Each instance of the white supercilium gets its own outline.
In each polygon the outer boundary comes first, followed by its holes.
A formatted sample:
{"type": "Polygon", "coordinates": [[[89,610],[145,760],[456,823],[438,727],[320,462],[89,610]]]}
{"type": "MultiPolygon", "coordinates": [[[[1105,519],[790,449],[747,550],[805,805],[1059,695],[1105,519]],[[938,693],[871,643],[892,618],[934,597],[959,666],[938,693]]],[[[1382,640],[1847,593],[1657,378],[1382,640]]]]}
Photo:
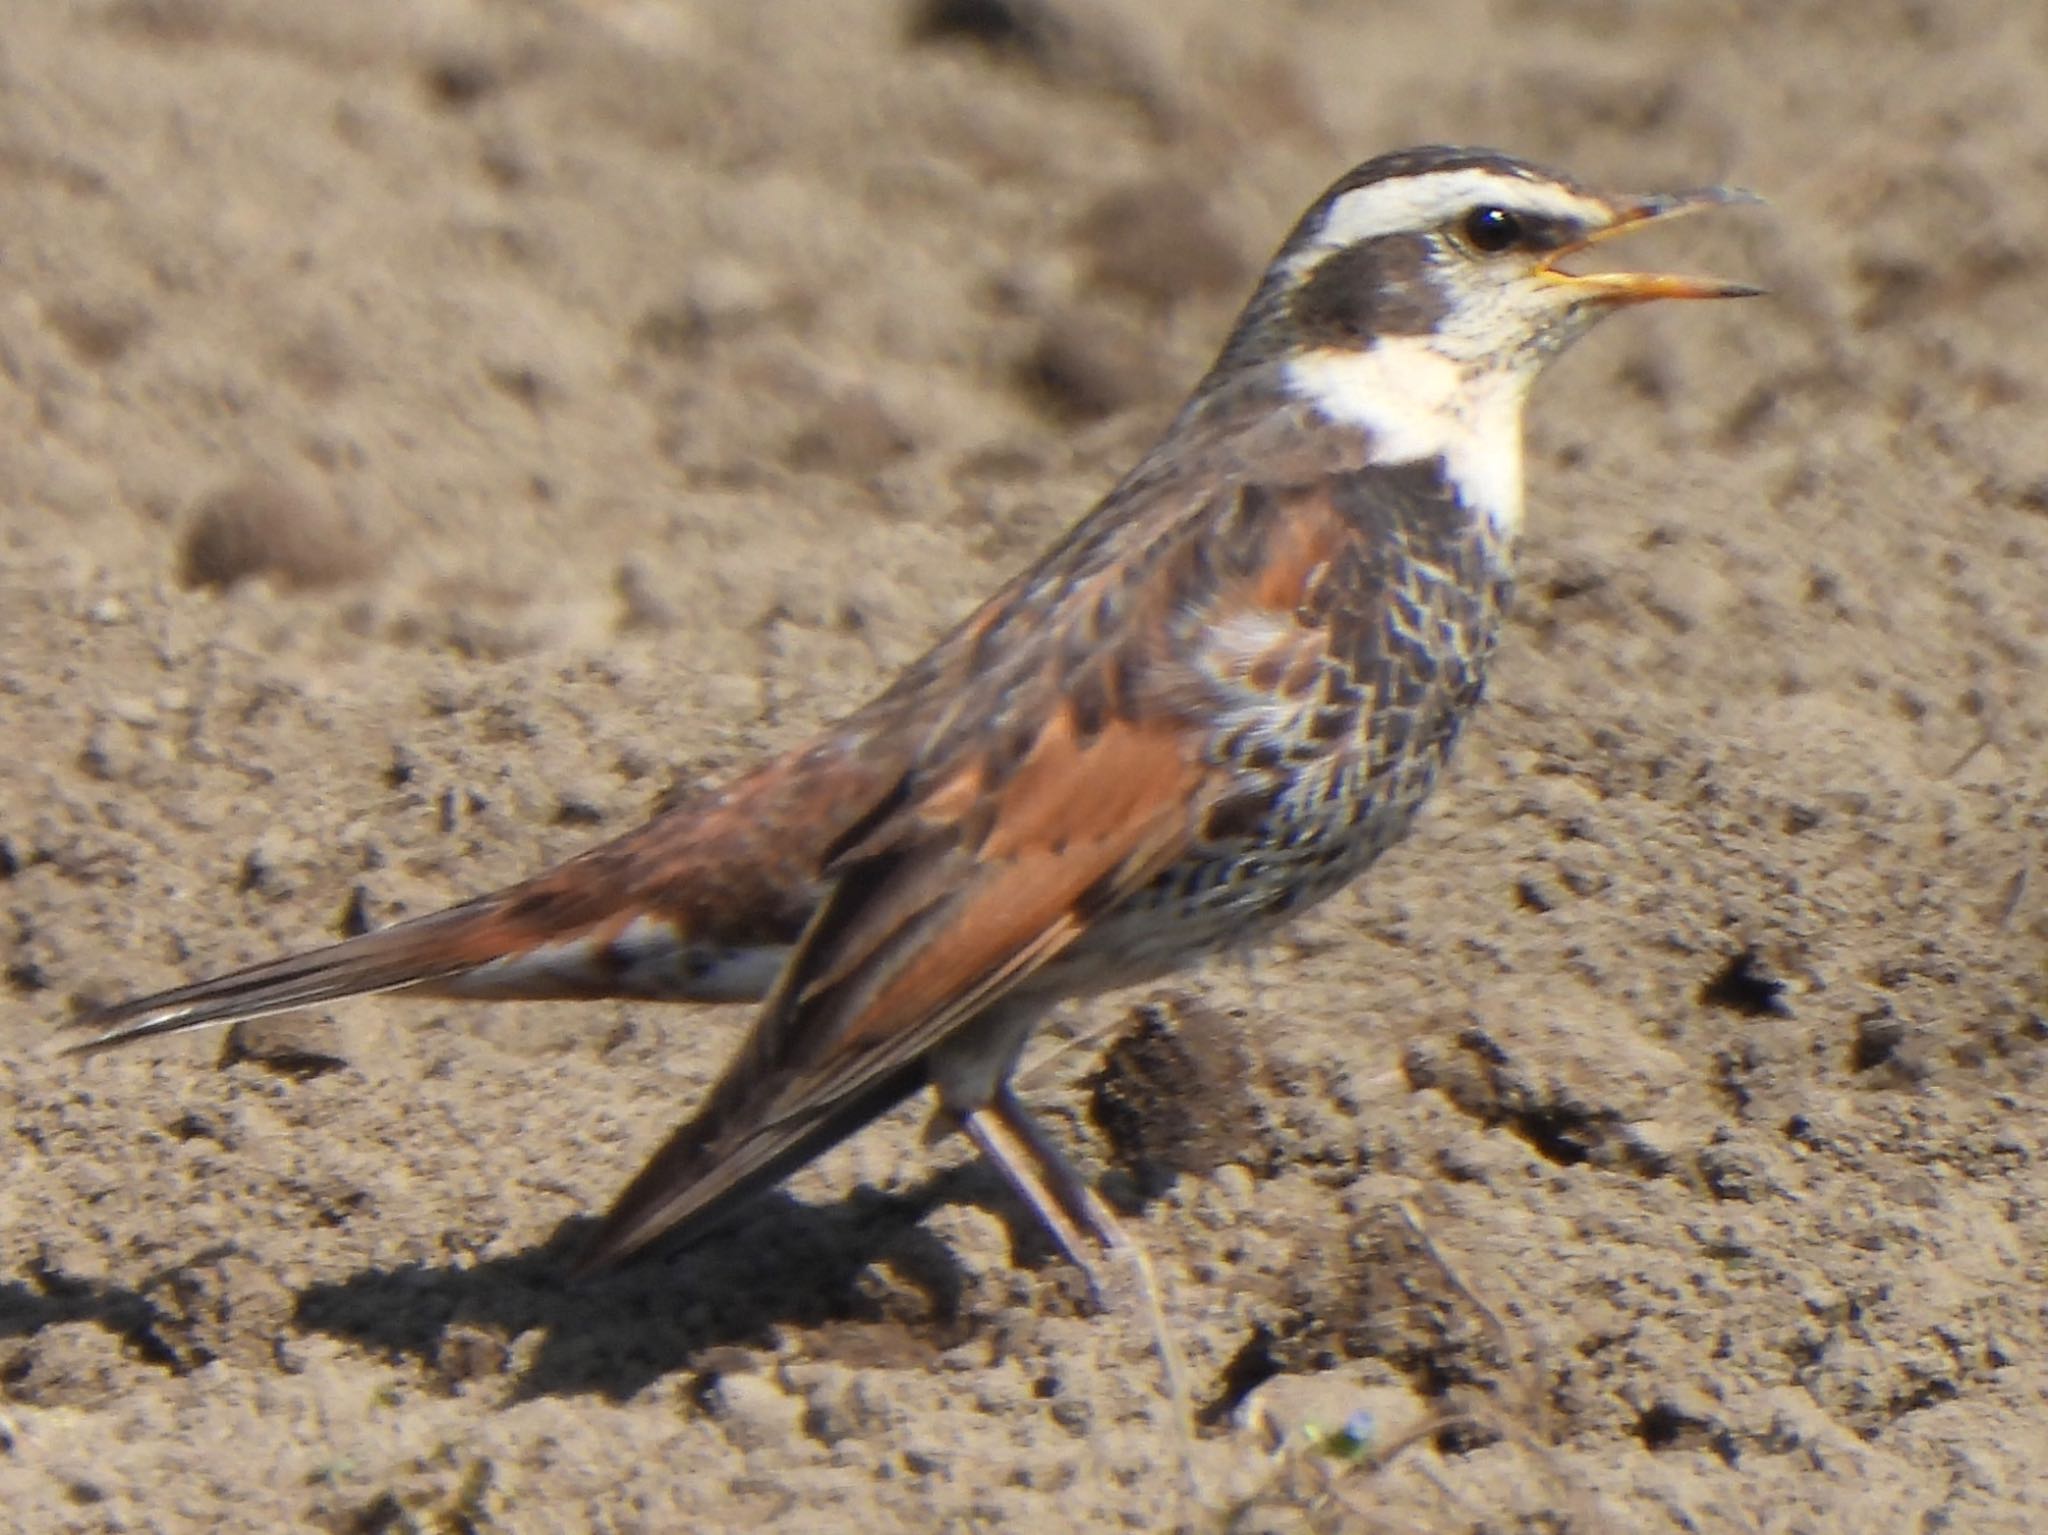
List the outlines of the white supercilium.
{"type": "Polygon", "coordinates": [[[1594,225],[1604,223],[1611,213],[1602,202],[1560,186],[1475,167],[1379,180],[1341,195],[1332,203],[1308,250],[1311,266],[1321,253],[1390,234],[1427,229],[1450,221],[1472,207],[1490,204],[1538,216],[1594,225]]]}

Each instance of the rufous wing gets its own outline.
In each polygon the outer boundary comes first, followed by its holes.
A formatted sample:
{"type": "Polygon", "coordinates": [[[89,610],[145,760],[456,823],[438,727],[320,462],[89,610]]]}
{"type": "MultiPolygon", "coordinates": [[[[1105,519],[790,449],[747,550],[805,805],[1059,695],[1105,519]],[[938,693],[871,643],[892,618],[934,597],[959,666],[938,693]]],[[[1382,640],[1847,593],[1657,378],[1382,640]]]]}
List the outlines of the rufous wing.
{"type": "Polygon", "coordinates": [[[1056,703],[1026,749],[1009,761],[981,750],[909,787],[850,837],[830,868],[833,886],[751,1036],[698,1115],[675,1134],[620,1196],[593,1241],[586,1267],[615,1261],[671,1231],[699,1234],[739,1198],[782,1177],[922,1085],[924,1059],[1075,943],[1093,914],[1144,883],[1185,848],[1204,770],[1179,722],[1115,719],[1084,733],[1071,709],[1056,703]]]}

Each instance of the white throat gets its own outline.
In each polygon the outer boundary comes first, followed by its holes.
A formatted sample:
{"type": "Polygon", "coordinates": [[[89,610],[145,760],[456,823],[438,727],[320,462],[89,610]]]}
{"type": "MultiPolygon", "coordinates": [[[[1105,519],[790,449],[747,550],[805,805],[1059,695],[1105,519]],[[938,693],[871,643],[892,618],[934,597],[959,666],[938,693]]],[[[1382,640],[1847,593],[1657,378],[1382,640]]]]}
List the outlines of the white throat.
{"type": "Polygon", "coordinates": [[[1523,408],[1536,368],[1468,370],[1418,336],[1383,336],[1365,348],[1317,348],[1287,365],[1291,390],[1331,421],[1365,430],[1373,463],[1406,464],[1442,457],[1448,482],[1466,509],[1485,518],[1499,536],[1510,539],[1519,528],[1523,514],[1523,408]]]}

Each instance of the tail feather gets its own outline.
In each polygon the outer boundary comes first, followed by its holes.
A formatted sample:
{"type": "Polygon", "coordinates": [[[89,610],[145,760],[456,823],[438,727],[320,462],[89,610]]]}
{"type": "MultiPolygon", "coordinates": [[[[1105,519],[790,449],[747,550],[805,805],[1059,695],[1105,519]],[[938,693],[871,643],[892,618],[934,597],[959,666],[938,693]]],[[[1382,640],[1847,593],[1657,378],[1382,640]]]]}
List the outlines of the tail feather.
{"type": "Polygon", "coordinates": [[[150,1037],[252,1019],[353,997],[406,990],[473,1000],[552,1000],[618,997],[704,1002],[756,1000],[765,996],[780,968],[783,948],[772,941],[749,945],[690,940],[677,922],[643,913],[616,911],[572,931],[542,931],[517,920],[512,899],[491,896],[329,946],[258,963],[220,976],[92,1009],[70,1026],[91,1036],[69,1047],[65,1054],[91,1055],[150,1037]]]}
{"type": "Polygon", "coordinates": [[[445,997],[486,1000],[640,999],[699,1002],[760,1001],[778,980],[783,960],[815,908],[825,851],[902,771],[902,752],[850,749],[830,740],[764,764],[723,789],[674,800],[638,828],[506,889],[360,937],[93,1009],[69,1026],[80,1039],[66,1053],[87,1055],[155,1036],[245,1020],[363,995],[409,990],[445,997]]]}
{"type": "Polygon", "coordinates": [[[89,1055],[154,1036],[257,1018],[346,998],[424,986],[456,976],[478,964],[475,943],[461,941],[483,916],[472,902],[335,944],[258,963],[220,976],[94,1008],[72,1022],[71,1029],[91,1035],[66,1049],[67,1055],[89,1055]]]}

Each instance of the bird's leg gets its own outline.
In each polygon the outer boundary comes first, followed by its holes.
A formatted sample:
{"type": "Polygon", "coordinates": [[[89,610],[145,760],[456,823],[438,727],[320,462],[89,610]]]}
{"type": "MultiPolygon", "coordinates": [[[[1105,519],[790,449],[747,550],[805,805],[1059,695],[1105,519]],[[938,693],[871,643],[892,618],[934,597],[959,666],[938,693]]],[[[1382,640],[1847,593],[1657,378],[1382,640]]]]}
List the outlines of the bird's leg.
{"type": "Polygon", "coordinates": [[[1075,1171],[1018,1101],[1009,1081],[1030,1033],[1047,1004],[1041,998],[1012,998],[1000,1003],[933,1052],[926,1069],[939,1098],[940,1116],[932,1125],[958,1124],[1027,1204],[1061,1250],[1086,1277],[1092,1301],[1101,1308],[1107,1293],[1096,1260],[1102,1252],[1123,1260],[1135,1282],[1159,1357],[1190,1490],[1194,1492],[1192,1406],[1184,1358],[1168,1326],[1162,1293],[1149,1257],[1093,1187],[1075,1171]]]}
{"type": "Polygon", "coordinates": [[[1151,1329],[1181,1447],[1184,1471],[1193,1488],[1192,1403],[1185,1360],[1168,1324],[1161,1288],[1149,1256],[1097,1191],[1066,1160],[1005,1085],[988,1104],[961,1116],[963,1126],[982,1153],[997,1167],[1087,1279],[1092,1298],[1099,1307],[1105,1298],[1101,1276],[1085,1247],[1084,1234],[1110,1256],[1122,1259],[1128,1266],[1151,1329]]]}
{"type": "Polygon", "coordinates": [[[1097,1244],[1112,1251],[1129,1240],[1100,1198],[1046,1141],[1005,1088],[991,1105],[966,1113],[960,1122],[983,1155],[999,1170],[1053,1238],[1060,1251],[1085,1275],[1092,1303],[1102,1306],[1104,1293],[1091,1248],[1097,1244]],[[1108,1224],[1096,1219],[1091,1200],[1108,1224]]]}

